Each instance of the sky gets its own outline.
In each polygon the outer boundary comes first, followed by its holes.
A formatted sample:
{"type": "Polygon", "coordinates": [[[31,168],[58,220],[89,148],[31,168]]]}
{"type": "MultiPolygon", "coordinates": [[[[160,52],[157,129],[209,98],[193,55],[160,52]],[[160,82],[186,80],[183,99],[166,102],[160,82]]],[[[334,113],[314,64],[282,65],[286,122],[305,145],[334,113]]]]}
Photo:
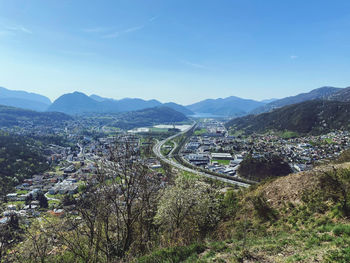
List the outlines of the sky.
{"type": "Polygon", "coordinates": [[[24,90],[48,96],[52,101],[64,93],[76,91],[118,99],[129,97],[159,100],[163,102],[172,101],[186,105],[205,99],[234,96],[259,100],[289,96],[324,86],[349,87],[350,65],[350,1],[328,0],[157,0],[0,0],[0,86],[14,90],[24,90]]]}

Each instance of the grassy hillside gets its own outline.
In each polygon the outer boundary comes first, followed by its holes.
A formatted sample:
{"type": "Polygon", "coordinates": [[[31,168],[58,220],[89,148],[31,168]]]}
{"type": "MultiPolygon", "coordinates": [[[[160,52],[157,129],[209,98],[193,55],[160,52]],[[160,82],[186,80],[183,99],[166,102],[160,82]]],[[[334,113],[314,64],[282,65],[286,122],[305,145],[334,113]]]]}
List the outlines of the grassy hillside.
{"type": "Polygon", "coordinates": [[[346,102],[330,101],[308,101],[305,102],[284,107],[270,112],[257,115],[251,115],[244,117],[234,119],[226,123],[227,128],[235,130],[241,130],[248,134],[256,132],[264,132],[268,130],[284,131],[286,130],[304,134],[308,133],[317,134],[327,133],[328,132],[335,129],[347,129],[350,123],[350,119],[348,118],[350,110],[350,103],[346,102]]]}
{"type": "Polygon", "coordinates": [[[312,171],[295,174],[269,181],[239,192],[230,191],[224,196],[222,209],[223,218],[211,237],[202,242],[186,246],[178,246],[157,250],[146,256],[139,258],[134,262],[272,262],[350,262],[350,250],[348,246],[350,239],[350,221],[347,215],[349,211],[349,206],[344,207],[345,200],[349,200],[350,170],[342,170],[350,168],[350,163],[345,163],[331,167],[319,167],[312,171]]]}

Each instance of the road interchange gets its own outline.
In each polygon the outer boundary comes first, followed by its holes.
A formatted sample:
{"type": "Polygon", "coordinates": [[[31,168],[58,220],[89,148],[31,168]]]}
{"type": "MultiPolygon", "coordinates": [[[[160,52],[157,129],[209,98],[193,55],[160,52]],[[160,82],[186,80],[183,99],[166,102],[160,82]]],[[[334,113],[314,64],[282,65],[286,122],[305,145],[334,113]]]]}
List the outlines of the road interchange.
{"type": "MultiPolygon", "coordinates": [[[[173,160],[162,155],[161,150],[162,146],[168,141],[172,140],[177,137],[186,133],[197,125],[196,124],[195,122],[194,124],[185,130],[180,132],[165,139],[156,143],[153,148],[154,153],[158,158],[172,166],[177,168],[178,169],[196,174],[202,176],[223,182],[231,184],[240,186],[241,187],[249,187],[250,185],[246,183],[240,182],[233,179],[229,179],[217,176],[207,173],[189,168],[173,160]]],[[[174,148],[169,155],[170,157],[177,144],[175,144],[174,148]]]]}

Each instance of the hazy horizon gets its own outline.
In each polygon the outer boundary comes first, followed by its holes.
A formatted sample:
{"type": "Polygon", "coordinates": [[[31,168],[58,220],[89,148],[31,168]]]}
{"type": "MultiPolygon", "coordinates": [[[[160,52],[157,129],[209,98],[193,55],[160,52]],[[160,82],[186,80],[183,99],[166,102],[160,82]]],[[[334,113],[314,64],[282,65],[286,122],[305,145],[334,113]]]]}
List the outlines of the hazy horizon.
{"type": "MultiPolygon", "coordinates": [[[[0,84],[0,88],[4,88],[11,91],[22,91],[30,93],[38,94],[44,96],[48,98],[53,102],[61,96],[67,94],[73,93],[75,92],[79,92],[83,93],[88,96],[96,95],[103,98],[108,99],[120,100],[125,99],[131,98],[132,99],[155,100],[160,101],[158,102],[165,103],[172,102],[186,106],[195,103],[200,101],[194,101],[193,103],[187,104],[181,104],[181,103],[174,100],[170,100],[170,99],[164,101],[156,98],[148,98],[125,96],[126,97],[117,98],[104,96],[100,94],[94,93],[86,93],[82,91],[76,90],[62,94],[54,98],[50,98],[50,97],[42,93],[38,93],[33,91],[22,89],[11,89],[0,84]]],[[[238,97],[234,95],[229,95],[231,96],[223,97],[209,97],[204,99],[204,100],[209,99],[224,99],[230,97],[238,97]]],[[[281,98],[265,98],[267,99],[257,100],[255,101],[261,101],[279,99],[281,98]]],[[[254,99],[246,97],[239,97],[239,98],[244,99],[248,99],[254,100],[254,99]]]]}
{"type": "Polygon", "coordinates": [[[63,94],[77,91],[117,99],[128,97],[158,100],[162,102],[171,101],[185,105],[211,98],[222,98],[233,96],[261,101],[266,99],[290,96],[324,86],[347,87],[350,64],[348,48],[350,37],[348,33],[350,1],[333,1],[329,3],[314,1],[219,1],[158,1],[154,0],[86,2],[81,0],[73,1],[47,1],[25,2],[0,0],[0,86],[13,90],[24,90],[41,94],[53,100],[63,94]]]}

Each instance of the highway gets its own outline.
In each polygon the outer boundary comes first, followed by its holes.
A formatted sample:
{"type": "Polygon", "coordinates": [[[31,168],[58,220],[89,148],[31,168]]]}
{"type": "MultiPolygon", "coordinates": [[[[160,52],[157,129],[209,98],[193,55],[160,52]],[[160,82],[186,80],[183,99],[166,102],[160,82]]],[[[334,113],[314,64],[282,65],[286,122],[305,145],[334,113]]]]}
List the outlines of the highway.
{"type": "MultiPolygon", "coordinates": [[[[182,170],[193,173],[198,175],[207,177],[212,179],[221,181],[227,183],[237,185],[243,187],[249,187],[250,185],[245,183],[232,180],[220,177],[210,174],[192,169],[165,157],[161,154],[161,147],[168,141],[174,139],[174,138],[183,134],[187,132],[197,124],[195,122],[192,126],[187,129],[183,131],[158,142],[155,146],[154,144],[153,150],[154,154],[163,161],[181,170],[182,170]]],[[[168,155],[171,156],[171,154],[168,155]]],[[[173,149],[171,152],[172,153],[173,149]]]]}

